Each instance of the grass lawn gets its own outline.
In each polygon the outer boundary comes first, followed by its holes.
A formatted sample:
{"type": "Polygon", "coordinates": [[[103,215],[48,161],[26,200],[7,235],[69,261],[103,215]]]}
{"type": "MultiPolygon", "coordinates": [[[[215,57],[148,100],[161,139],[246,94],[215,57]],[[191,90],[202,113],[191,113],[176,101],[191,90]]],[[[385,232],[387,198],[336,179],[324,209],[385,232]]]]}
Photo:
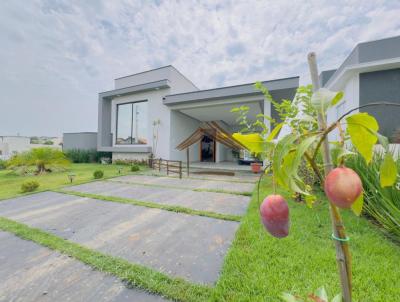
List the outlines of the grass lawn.
{"type": "MultiPolygon", "coordinates": [[[[52,235],[0,217],[0,229],[11,232],[22,238],[30,240],[67,254],[95,268],[112,274],[134,285],[179,301],[281,301],[279,297],[285,291],[303,296],[324,285],[331,297],[340,291],[334,247],[331,237],[331,227],[327,202],[323,199],[311,209],[288,198],[290,207],[291,225],[290,235],[283,239],[275,239],[264,230],[259,218],[257,194],[253,192],[253,197],[246,215],[242,219],[234,241],[226,257],[220,278],[214,288],[189,283],[180,279],[175,279],[138,265],[129,263],[121,259],[102,254],[52,235]]],[[[368,220],[357,217],[349,211],[343,211],[342,215],[346,226],[353,258],[353,287],[354,301],[372,302],[397,301],[400,295],[399,279],[400,247],[384,237],[383,233],[368,220]]],[[[74,183],[89,181],[93,179],[93,171],[100,168],[105,172],[105,177],[118,176],[118,165],[73,164],[68,172],[49,174],[37,177],[23,177],[10,174],[10,171],[0,171],[0,199],[19,195],[20,185],[23,181],[31,178],[38,179],[41,184],[40,190],[56,189],[69,183],[67,173],[73,173],[77,175],[74,183]]],[[[138,201],[118,198],[95,196],[110,201],[155,207],[152,203],[142,203],[138,201]]],[[[270,179],[266,178],[261,185],[260,200],[271,193],[270,179]]],[[[124,166],[125,173],[129,173],[129,167],[124,166]]],[[[187,209],[177,209],[182,212],[187,209]]],[[[200,213],[190,213],[196,215],[200,213]]]]}
{"type": "MultiPolygon", "coordinates": [[[[326,200],[312,209],[291,200],[289,202],[291,221],[290,235],[284,239],[276,239],[266,233],[261,225],[258,210],[259,205],[255,193],[246,216],[244,217],[233,244],[225,260],[222,275],[217,284],[213,294],[213,301],[280,301],[279,296],[283,291],[304,295],[324,285],[331,297],[340,291],[336,266],[334,246],[331,237],[331,228],[326,200]]],[[[400,247],[389,241],[382,235],[381,231],[364,218],[359,218],[350,212],[345,210],[343,216],[348,235],[351,239],[350,244],[353,260],[353,285],[354,301],[372,302],[385,301],[397,301],[400,296],[400,271],[399,267],[400,259],[400,247]]],[[[267,179],[262,186],[260,199],[271,192],[271,187],[267,179]]]]}
{"type": "MultiPolygon", "coordinates": [[[[35,180],[39,182],[40,186],[36,192],[54,189],[71,184],[67,175],[72,173],[76,175],[73,184],[77,184],[93,180],[93,172],[96,170],[100,170],[104,171],[104,178],[118,176],[118,168],[123,168],[121,175],[127,174],[130,170],[130,166],[109,165],[95,164],[71,164],[66,172],[54,172],[36,176],[22,176],[17,174],[11,170],[0,170],[0,200],[22,195],[25,195],[20,190],[22,183],[28,180],[35,180]]],[[[142,165],[140,169],[145,169],[142,165]]]]}

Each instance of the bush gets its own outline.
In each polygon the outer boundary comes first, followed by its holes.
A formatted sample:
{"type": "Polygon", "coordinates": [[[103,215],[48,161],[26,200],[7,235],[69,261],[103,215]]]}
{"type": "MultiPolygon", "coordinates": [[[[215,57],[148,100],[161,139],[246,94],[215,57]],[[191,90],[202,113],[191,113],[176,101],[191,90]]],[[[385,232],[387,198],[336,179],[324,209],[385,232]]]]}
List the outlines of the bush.
{"type": "Polygon", "coordinates": [[[100,170],[96,170],[93,174],[94,178],[97,179],[103,178],[104,174],[104,172],[100,170]]]}
{"type": "Polygon", "coordinates": [[[65,155],[74,163],[93,163],[100,162],[102,158],[106,157],[111,158],[111,153],[109,152],[99,152],[95,149],[88,150],[78,149],[70,149],[72,150],[68,150],[64,151],[65,155]]]}
{"type": "Polygon", "coordinates": [[[1,160],[0,158],[0,170],[6,169],[7,165],[7,162],[5,160],[1,160]]]}
{"type": "Polygon", "coordinates": [[[69,160],[67,159],[62,151],[48,147],[42,147],[40,148],[35,148],[25,152],[23,152],[13,156],[8,162],[9,167],[13,169],[18,169],[27,170],[29,167],[36,166],[35,174],[39,174],[52,171],[55,169],[62,169],[69,165],[69,160]]]}
{"type": "MultiPolygon", "coordinates": [[[[382,153],[376,153],[370,164],[367,164],[363,158],[358,154],[350,157],[346,162],[346,165],[356,171],[362,180],[364,191],[364,214],[373,219],[378,223],[393,240],[400,242],[400,190],[396,188],[396,186],[381,188],[380,183],[379,174],[380,166],[384,158],[382,153]]],[[[397,161],[397,169],[399,174],[400,168],[400,157],[397,161]]]]}
{"type": "Polygon", "coordinates": [[[39,186],[39,184],[38,182],[33,180],[34,181],[25,181],[21,186],[21,192],[25,193],[28,192],[32,192],[36,190],[39,186]]]}
{"type": "Polygon", "coordinates": [[[140,170],[140,167],[137,165],[132,165],[131,168],[131,172],[136,172],[140,170]]]}
{"type": "Polygon", "coordinates": [[[144,165],[148,164],[148,160],[144,159],[140,160],[126,160],[118,159],[113,161],[113,164],[120,165],[144,165]]]}

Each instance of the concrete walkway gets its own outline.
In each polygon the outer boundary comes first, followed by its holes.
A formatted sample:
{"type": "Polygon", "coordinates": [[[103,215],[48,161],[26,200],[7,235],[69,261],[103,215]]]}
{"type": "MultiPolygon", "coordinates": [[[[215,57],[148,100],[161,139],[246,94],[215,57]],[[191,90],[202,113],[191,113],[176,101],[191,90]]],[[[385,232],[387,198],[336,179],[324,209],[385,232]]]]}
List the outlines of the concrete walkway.
{"type": "Polygon", "coordinates": [[[133,301],[154,302],[167,301],[162,298],[136,289],[129,289],[117,278],[94,270],[80,262],[69,257],[40,246],[32,242],[23,240],[8,233],[0,232],[0,240],[1,244],[0,253],[0,301],[47,301],[51,302],[78,301],[91,301],[95,302],[102,301],[124,302],[133,301]]]}
{"type": "Polygon", "coordinates": [[[80,185],[66,188],[66,189],[84,193],[88,193],[109,196],[113,196],[163,204],[180,206],[197,210],[209,211],[223,214],[240,215],[244,215],[251,197],[240,195],[235,195],[222,193],[206,192],[198,192],[189,190],[181,189],[159,187],[155,188],[150,186],[123,183],[107,181],[100,181],[80,185]]]}
{"type": "MultiPolygon", "coordinates": [[[[174,277],[181,277],[191,282],[212,285],[218,280],[224,258],[239,226],[238,222],[172,212],[163,210],[80,197],[73,195],[50,192],[43,192],[0,202],[0,216],[8,218],[51,233],[103,253],[123,258],[130,262],[140,264],[174,277]]],[[[5,233],[0,233],[0,259],[7,259],[7,265],[0,265],[0,300],[13,300],[13,297],[28,297],[23,301],[62,301],[70,299],[72,301],[126,301],[161,301],[161,299],[142,291],[127,289],[118,280],[90,269],[79,262],[5,233]],[[12,285],[13,280],[19,280],[18,284],[12,285]],[[68,275],[72,276],[72,281],[68,279],[68,275]],[[41,258],[37,255],[48,255],[41,258]],[[37,262],[32,261],[38,257],[37,262]]],[[[182,179],[143,175],[129,175],[106,181],[98,181],[64,189],[103,195],[130,198],[164,204],[178,205],[193,209],[209,211],[225,214],[244,215],[251,197],[241,195],[210,192],[197,192],[192,189],[221,189],[237,192],[252,191],[254,183],[242,183],[219,180],[182,179]]]]}
{"type": "Polygon", "coordinates": [[[221,191],[240,193],[243,192],[251,192],[254,187],[254,183],[243,183],[224,181],[217,181],[209,178],[205,179],[201,179],[183,178],[183,179],[168,177],[157,177],[145,175],[128,175],[109,179],[112,181],[132,183],[149,185],[153,185],[173,187],[188,189],[222,190],[221,191]]]}

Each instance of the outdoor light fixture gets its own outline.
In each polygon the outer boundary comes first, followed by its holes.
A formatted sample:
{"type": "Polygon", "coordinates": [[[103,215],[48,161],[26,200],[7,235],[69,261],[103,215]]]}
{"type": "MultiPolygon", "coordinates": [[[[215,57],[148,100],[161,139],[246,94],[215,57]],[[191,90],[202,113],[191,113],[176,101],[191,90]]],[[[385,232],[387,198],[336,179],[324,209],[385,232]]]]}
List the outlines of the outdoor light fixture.
{"type": "Polygon", "coordinates": [[[70,181],[70,183],[72,183],[75,177],[75,174],[68,174],[68,178],[70,181]]]}

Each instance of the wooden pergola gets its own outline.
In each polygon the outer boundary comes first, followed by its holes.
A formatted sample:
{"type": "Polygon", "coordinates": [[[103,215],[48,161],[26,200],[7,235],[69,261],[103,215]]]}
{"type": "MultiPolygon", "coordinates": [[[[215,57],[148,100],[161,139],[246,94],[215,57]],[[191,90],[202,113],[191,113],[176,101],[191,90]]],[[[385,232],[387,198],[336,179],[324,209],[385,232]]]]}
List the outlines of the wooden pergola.
{"type": "Polygon", "coordinates": [[[222,128],[215,120],[210,122],[206,122],[202,125],[194,132],[177,146],[176,149],[180,151],[186,149],[187,165],[187,173],[189,176],[189,147],[197,143],[202,140],[205,135],[211,138],[215,141],[220,143],[234,150],[248,149],[237,140],[233,138],[231,133],[222,128]]]}

